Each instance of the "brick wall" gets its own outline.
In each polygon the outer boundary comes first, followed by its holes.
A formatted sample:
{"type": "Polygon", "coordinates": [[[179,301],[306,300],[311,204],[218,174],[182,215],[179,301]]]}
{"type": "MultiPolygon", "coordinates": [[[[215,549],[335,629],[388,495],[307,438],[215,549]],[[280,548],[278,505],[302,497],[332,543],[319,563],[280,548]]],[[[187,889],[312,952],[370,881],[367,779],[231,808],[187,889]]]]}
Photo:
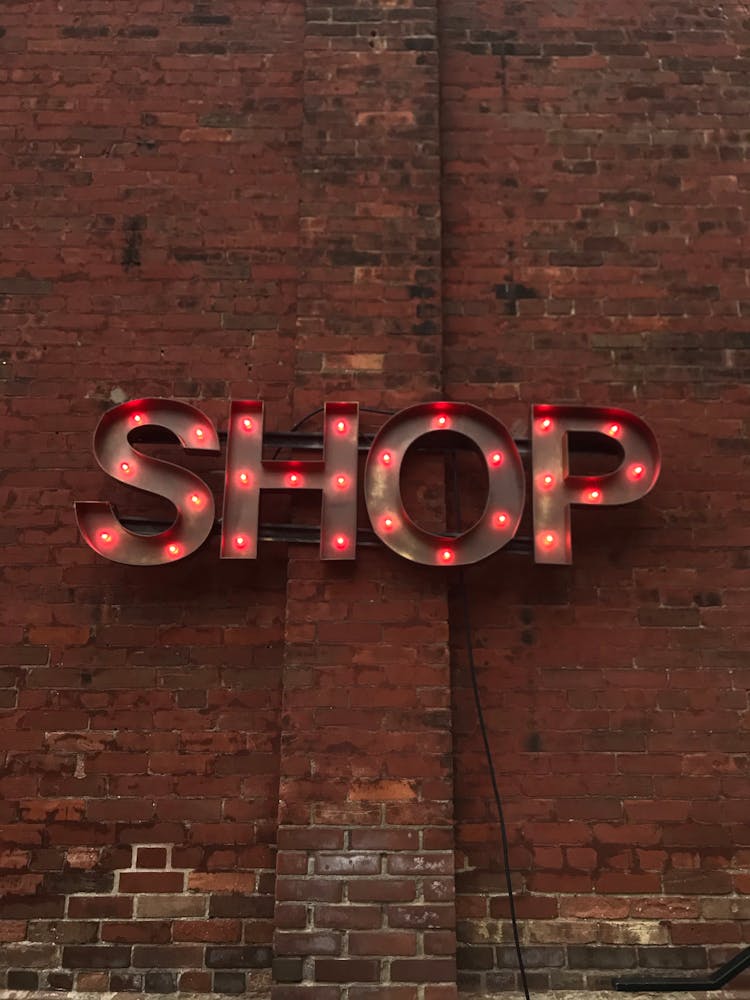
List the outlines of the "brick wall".
{"type": "MultiPolygon", "coordinates": [[[[355,564],[321,564],[314,547],[265,545],[257,565],[220,563],[216,538],[188,561],[145,571],[99,560],[77,537],[73,499],[111,499],[127,514],[166,517],[168,508],[108,481],[95,467],[89,444],[98,416],[120,400],[153,394],[193,401],[225,427],[229,397],[266,399],[269,427],[282,430],[330,398],[386,410],[441,396],[482,404],[524,437],[531,401],[624,405],[651,422],[663,449],[664,471],[655,492],[636,506],[574,512],[574,567],[545,567],[502,552],[467,574],[478,674],[508,820],[522,934],[533,989],[599,987],[622,969],[711,968],[749,940],[750,848],[748,813],[748,454],[747,61],[750,27],[742,4],[501,2],[410,0],[399,4],[156,0],[6,0],[0,15],[0,170],[7,226],[0,228],[1,535],[0,610],[0,989],[263,991],[273,971],[275,1000],[449,1000],[457,988],[500,991],[517,986],[495,816],[471,695],[460,599],[453,574],[412,566],[383,549],[360,552],[355,564]]],[[[443,464],[424,457],[406,469],[411,502],[431,524],[444,517],[443,464]]],[[[221,493],[221,462],[187,458],[221,493]]],[[[316,520],[316,504],[304,501],[271,517],[316,520]]],[[[462,509],[482,503],[464,466],[462,509]]],[[[364,432],[384,418],[363,411],[364,432]]]]}

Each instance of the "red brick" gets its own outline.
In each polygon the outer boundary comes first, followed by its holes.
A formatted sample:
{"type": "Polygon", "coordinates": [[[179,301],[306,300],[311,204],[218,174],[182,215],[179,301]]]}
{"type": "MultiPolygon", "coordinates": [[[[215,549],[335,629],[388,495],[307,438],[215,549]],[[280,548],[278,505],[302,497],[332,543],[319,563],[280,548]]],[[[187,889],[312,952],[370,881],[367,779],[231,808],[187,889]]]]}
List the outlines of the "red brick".
{"type": "Polygon", "coordinates": [[[27,925],[25,921],[3,920],[0,923],[0,942],[6,943],[8,942],[23,941],[26,933],[27,925]]]}
{"type": "Polygon", "coordinates": [[[372,875],[380,872],[380,859],[378,855],[372,854],[342,854],[338,855],[320,854],[315,858],[315,870],[317,874],[338,875],[372,875]]]}
{"type": "Polygon", "coordinates": [[[174,941],[197,942],[201,941],[221,943],[225,942],[230,943],[241,941],[242,928],[240,920],[223,920],[214,918],[210,920],[179,920],[174,923],[172,935],[174,941]]]}
{"type": "Polygon", "coordinates": [[[381,926],[382,920],[381,908],[377,906],[366,906],[342,904],[337,906],[316,905],[314,909],[314,918],[316,926],[345,930],[352,929],[373,929],[381,926]]]}
{"type": "Polygon", "coordinates": [[[455,982],[456,968],[454,959],[430,958],[413,958],[409,959],[398,959],[391,962],[391,978],[397,982],[401,981],[427,983],[442,982],[455,982]]]}
{"type": "Polygon", "coordinates": [[[139,871],[137,872],[122,872],[119,879],[119,890],[123,893],[173,893],[183,891],[185,880],[184,873],[180,872],[152,871],[154,872],[139,871]]]}
{"type": "Polygon", "coordinates": [[[354,982],[377,982],[379,978],[379,961],[372,959],[346,959],[316,958],[314,965],[314,974],[316,982],[333,982],[337,983],[354,982]]]}
{"type": "Polygon", "coordinates": [[[274,948],[277,955],[339,955],[341,951],[341,935],[330,931],[292,932],[277,931],[274,936],[274,948]]]}
{"type": "Polygon", "coordinates": [[[394,955],[407,956],[416,954],[416,934],[412,932],[382,930],[384,931],[351,931],[349,935],[349,955],[394,955]]]}
{"type": "Polygon", "coordinates": [[[382,878],[380,879],[365,879],[352,882],[348,888],[349,900],[353,902],[407,902],[416,898],[416,884],[413,880],[390,878],[382,878]]]}
{"type": "Polygon", "coordinates": [[[133,908],[133,899],[128,897],[110,896],[72,896],[68,903],[68,915],[73,918],[109,918],[126,919],[132,916],[133,908]]]}
{"type": "Polygon", "coordinates": [[[137,852],[136,867],[140,868],[149,869],[166,868],[167,864],[167,852],[165,848],[150,848],[140,847],[137,852]]]}

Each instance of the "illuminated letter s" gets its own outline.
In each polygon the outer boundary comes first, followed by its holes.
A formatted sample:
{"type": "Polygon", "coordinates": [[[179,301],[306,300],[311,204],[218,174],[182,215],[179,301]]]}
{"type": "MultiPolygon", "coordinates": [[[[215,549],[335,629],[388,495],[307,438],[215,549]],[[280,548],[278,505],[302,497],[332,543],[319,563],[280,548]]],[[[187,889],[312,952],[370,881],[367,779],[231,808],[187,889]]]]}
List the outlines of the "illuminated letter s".
{"type": "Polygon", "coordinates": [[[210,534],[214,519],[214,500],[208,486],[195,474],[183,468],[136,451],[129,442],[130,431],[151,425],[165,428],[177,436],[184,449],[219,452],[219,441],[214,425],[200,410],[185,403],[163,399],[150,398],[123,403],[104,414],[94,434],[94,454],[101,468],[115,480],[170,500],[176,509],[175,521],[167,530],[154,535],[140,535],[127,530],[120,522],[112,505],[103,501],[75,502],[75,512],[81,534],[90,547],[107,559],[129,565],[157,565],[176,561],[194,552],[210,534]]]}

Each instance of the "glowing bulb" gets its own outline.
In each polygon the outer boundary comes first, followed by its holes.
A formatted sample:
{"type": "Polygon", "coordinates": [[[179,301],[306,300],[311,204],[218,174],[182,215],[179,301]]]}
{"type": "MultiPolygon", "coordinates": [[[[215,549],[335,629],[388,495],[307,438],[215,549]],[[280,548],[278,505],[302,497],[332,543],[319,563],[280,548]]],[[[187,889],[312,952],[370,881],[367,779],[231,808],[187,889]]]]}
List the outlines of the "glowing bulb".
{"type": "Polygon", "coordinates": [[[238,475],[238,479],[241,485],[246,486],[250,483],[250,474],[246,471],[241,471],[238,475]]]}
{"type": "Polygon", "coordinates": [[[550,548],[555,545],[556,539],[556,535],[552,532],[545,532],[540,537],[541,544],[546,548],[550,548]]]}
{"type": "Polygon", "coordinates": [[[496,526],[502,528],[506,527],[509,522],[509,518],[508,513],[500,512],[495,515],[494,522],[496,526]]]}
{"type": "Polygon", "coordinates": [[[301,480],[301,476],[297,473],[292,472],[288,477],[288,481],[291,486],[296,486],[300,484],[301,480]]]}
{"type": "Polygon", "coordinates": [[[337,549],[341,550],[345,550],[348,546],[348,538],[344,535],[337,535],[334,540],[334,544],[337,549]]]}
{"type": "Polygon", "coordinates": [[[248,417],[244,417],[241,422],[241,425],[244,430],[250,432],[253,428],[253,421],[248,417]]]}
{"type": "Polygon", "coordinates": [[[541,478],[541,484],[544,489],[548,489],[551,488],[554,482],[554,477],[549,473],[545,473],[541,478]]]}
{"type": "Polygon", "coordinates": [[[392,457],[391,453],[386,451],[381,454],[381,460],[384,465],[388,465],[392,462],[392,457]]]}
{"type": "Polygon", "coordinates": [[[607,433],[611,436],[617,436],[621,429],[620,425],[617,423],[611,423],[607,429],[607,433]]]}
{"type": "Polygon", "coordinates": [[[497,466],[501,465],[503,460],[503,456],[501,452],[497,451],[491,454],[490,459],[492,465],[497,466]]]}
{"type": "Polygon", "coordinates": [[[591,489],[587,494],[588,501],[596,503],[600,500],[602,495],[600,489],[591,489]]]}
{"type": "Polygon", "coordinates": [[[142,423],[143,417],[140,413],[135,413],[132,418],[133,422],[133,423],[138,424],[142,423]]]}
{"type": "Polygon", "coordinates": [[[106,544],[112,542],[113,538],[112,534],[108,531],[101,531],[99,537],[101,542],[106,544]]]}
{"type": "Polygon", "coordinates": [[[234,544],[237,549],[242,549],[246,547],[247,543],[247,538],[243,535],[239,535],[235,536],[234,540],[234,544]]]}
{"type": "Polygon", "coordinates": [[[388,531],[392,530],[394,526],[394,519],[390,516],[386,516],[383,520],[382,524],[384,529],[388,531]]]}
{"type": "Polygon", "coordinates": [[[190,496],[190,502],[195,506],[199,506],[201,503],[201,498],[200,494],[195,493],[190,496]]]}
{"type": "Polygon", "coordinates": [[[347,423],[343,420],[338,420],[335,425],[335,428],[338,433],[341,434],[345,433],[347,429],[347,423]]]}
{"type": "Polygon", "coordinates": [[[205,430],[201,427],[197,427],[194,432],[197,439],[202,440],[205,435],[205,430]]]}
{"type": "Polygon", "coordinates": [[[172,543],[167,546],[167,551],[168,555],[174,557],[180,554],[180,548],[176,543],[172,543]]]}
{"type": "Polygon", "coordinates": [[[120,468],[122,472],[127,474],[132,471],[132,467],[129,462],[124,461],[120,463],[120,468]]]}
{"type": "Polygon", "coordinates": [[[552,420],[548,417],[542,419],[539,424],[540,429],[543,431],[547,431],[551,429],[553,424],[552,420]]]}
{"type": "Polygon", "coordinates": [[[454,553],[452,549],[445,548],[440,551],[439,556],[440,561],[445,564],[452,562],[454,558],[454,553]]]}
{"type": "Polygon", "coordinates": [[[638,479],[642,478],[645,472],[645,467],[641,464],[636,464],[630,467],[630,474],[633,479],[638,479]]]}
{"type": "Polygon", "coordinates": [[[335,481],[338,488],[343,489],[348,485],[348,481],[345,475],[338,475],[335,481]]]}

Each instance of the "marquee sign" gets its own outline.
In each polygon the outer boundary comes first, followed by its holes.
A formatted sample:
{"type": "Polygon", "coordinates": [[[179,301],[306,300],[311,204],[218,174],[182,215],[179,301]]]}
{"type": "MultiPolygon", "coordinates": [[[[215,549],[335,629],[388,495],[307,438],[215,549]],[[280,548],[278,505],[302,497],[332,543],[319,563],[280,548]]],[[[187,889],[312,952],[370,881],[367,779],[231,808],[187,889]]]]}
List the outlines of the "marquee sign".
{"type": "MultiPolygon", "coordinates": [[[[457,566],[474,563],[501,549],[516,535],[524,508],[526,483],[520,452],[506,427],[488,412],[471,404],[442,401],[413,405],[392,416],[375,436],[364,467],[364,498],[374,532],[385,545],[404,558],[427,565],[457,566]],[[483,513],[471,527],[457,536],[429,532],[417,525],[407,513],[401,494],[400,471],[407,449],[432,431],[459,434],[477,447],[487,465],[488,487],[483,513]]],[[[538,563],[567,564],[572,561],[570,506],[619,505],[643,498],[656,483],[660,468],[659,449],[651,429],[633,413],[622,409],[548,404],[531,407],[531,486],[535,559],[538,563]],[[618,468],[605,474],[578,475],[569,470],[568,435],[581,432],[600,435],[614,443],[621,456],[618,468]]],[[[89,546],[108,560],[131,565],[158,565],[181,560],[196,551],[208,537],[214,525],[215,507],[212,491],[195,472],[138,451],[130,441],[131,431],[150,426],[163,428],[175,435],[185,450],[217,454],[221,448],[214,423],[198,408],[170,399],[148,398],[120,404],[103,415],[94,434],[94,454],[101,468],[114,479],[171,501],[177,513],[168,529],[147,536],[126,529],[111,504],[101,501],[76,502],[75,511],[81,534],[89,546]]],[[[359,408],[356,402],[329,402],[324,407],[322,457],[312,460],[271,460],[263,457],[264,407],[262,401],[232,401],[227,439],[221,542],[222,559],[256,559],[260,495],[263,490],[295,492],[314,489],[322,494],[320,557],[325,560],[354,560],[356,553],[359,408]]]]}

